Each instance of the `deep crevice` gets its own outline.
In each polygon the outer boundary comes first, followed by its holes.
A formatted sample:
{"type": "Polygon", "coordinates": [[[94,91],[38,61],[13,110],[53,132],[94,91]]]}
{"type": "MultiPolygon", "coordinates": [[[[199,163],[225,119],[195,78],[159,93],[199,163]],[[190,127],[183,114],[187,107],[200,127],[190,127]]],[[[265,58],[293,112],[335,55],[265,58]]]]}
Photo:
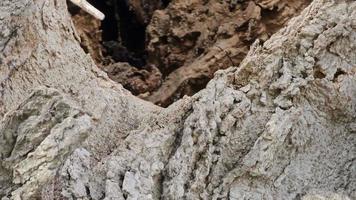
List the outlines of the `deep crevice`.
{"type": "Polygon", "coordinates": [[[146,25],[139,22],[135,14],[131,9],[130,11],[129,5],[127,5],[126,1],[117,1],[117,4],[120,21],[120,27],[119,27],[121,39],[122,39],[122,43],[128,50],[137,54],[142,54],[145,50],[145,37],[146,25]]]}
{"type": "MultiPolygon", "coordinates": [[[[135,67],[142,68],[147,64],[146,41],[146,29],[152,14],[155,9],[164,9],[169,5],[170,0],[153,1],[148,3],[141,1],[142,7],[140,10],[129,5],[127,0],[88,0],[88,2],[105,14],[105,18],[101,23],[101,43],[104,48],[103,53],[104,56],[108,56],[116,62],[126,62],[135,67]],[[148,19],[143,19],[144,16],[148,19]]],[[[74,6],[71,2],[67,0],[69,11],[73,16],[79,14],[80,10],[77,6],[74,6]]]]}
{"type": "Polygon", "coordinates": [[[343,69],[338,68],[334,75],[333,81],[336,81],[337,80],[339,76],[344,75],[347,73],[342,70],[343,69]]]}
{"type": "MultiPolygon", "coordinates": [[[[86,53],[90,53],[97,65],[107,73],[111,79],[121,84],[133,94],[162,106],[167,106],[186,95],[191,96],[203,89],[212,77],[212,73],[218,69],[224,69],[228,65],[238,66],[239,61],[243,59],[245,52],[241,53],[241,58],[231,57],[226,52],[225,61],[218,63],[211,73],[199,70],[190,72],[196,75],[185,78],[177,76],[172,79],[167,76],[185,64],[209,51],[212,47],[208,41],[210,37],[217,37],[223,35],[215,30],[220,25],[209,18],[211,15],[198,6],[196,10],[201,12],[206,23],[212,26],[211,35],[205,37],[200,29],[185,30],[183,25],[188,25],[194,27],[190,18],[193,8],[185,10],[182,6],[182,13],[163,14],[157,11],[157,17],[164,20],[153,24],[153,33],[157,25],[164,32],[156,35],[146,31],[148,25],[155,10],[165,8],[174,11],[175,7],[169,8],[170,0],[86,0],[105,14],[105,18],[101,23],[85,15],[75,6],[69,6],[69,10],[76,19],[84,39],[81,44],[86,53]],[[175,28],[164,33],[165,29],[182,23],[182,33],[176,34],[171,32],[175,28]],[[177,87],[171,87],[173,92],[168,94],[163,88],[173,83],[175,79],[185,81],[175,81],[181,84],[177,87]],[[172,14],[169,23],[164,21],[169,14],[172,14]],[[151,42],[158,38],[157,45],[151,42]],[[151,39],[145,37],[154,35],[151,39]]],[[[238,35],[242,46],[249,46],[257,37],[263,40],[280,28],[285,21],[281,15],[283,8],[277,6],[267,9],[261,7],[261,20],[251,19],[241,24],[229,35],[234,34],[238,35]],[[259,30],[266,31],[262,34],[259,30]],[[264,30],[264,26],[269,28],[264,30]]],[[[233,13],[242,18],[238,13],[248,8],[248,1],[230,1],[226,4],[233,13]]],[[[324,76],[317,70],[315,74],[317,78],[324,76]]],[[[209,2],[203,1],[203,6],[209,2]]],[[[292,3],[286,6],[294,7],[292,3]]],[[[220,40],[227,40],[223,36],[220,40]]],[[[240,51],[246,51],[246,47],[240,51]]]]}
{"type": "Polygon", "coordinates": [[[104,53],[105,56],[109,56],[116,62],[127,62],[132,66],[141,68],[146,65],[145,40],[146,25],[139,22],[135,13],[129,6],[126,1],[118,0],[90,0],[89,2],[91,3],[105,14],[105,18],[102,22],[101,26],[102,34],[102,43],[106,50],[104,53]]]}
{"type": "MultiPolygon", "coordinates": [[[[142,19],[128,3],[128,1],[120,0],[90,0],[91,3],[105,14],[106,18],[102,22],[101,28],[102,32],[102,43],[106,50],[105,55],[107,56],[111,56],[115,62],[126,62],[135,67],[142,68],[147,64],[146,41],[146,30],[149,20],[146,22],[142,19]]],[[[171,0],[162,0],[161,2],[162,6],[159,8],[166,8],[171,0]]],[[[142,8],[144,12],[150,6],[144,4],[142,8]]],[[[148,15],[153,13],[145,13],[148,15]]]]}
{"type": "Polygon", "coordinates": [[[171,0],[163,0],[161,1],[164,9],[165,8],[169,5],[169,4],[171,0]]]}
{"type": "Polygon", "coordinates": [[[117,19],[118,19],[116,12],[117,8],[117,6],[114,1],[96,0],[89,0],[89,2],[105,14],[105,18],[101,23],[102,37],[103,41],[108,41],[117,40],[119,37],[119,30],[118,23],[117,19]]]}

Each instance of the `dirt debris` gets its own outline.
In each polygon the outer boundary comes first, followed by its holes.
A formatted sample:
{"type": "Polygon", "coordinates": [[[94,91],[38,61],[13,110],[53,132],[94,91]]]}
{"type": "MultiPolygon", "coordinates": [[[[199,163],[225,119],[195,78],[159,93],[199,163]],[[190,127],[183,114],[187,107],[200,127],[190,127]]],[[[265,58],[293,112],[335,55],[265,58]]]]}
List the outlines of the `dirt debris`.
{"type": "Polygon", "coordinates": [[[119,63],[114,63],[103,68],[105,72],[107,72],[108,76],[113,80],[122,84],[125,88],[129,90],[135,95],[141,94],[141,96],[145,95],[145,92],[149,92],[158,87],[162,79],[160,71],[156,67],[149,65],[142,69],[139,69],[128,64],[129,63],[117,62],[119,63]]]}

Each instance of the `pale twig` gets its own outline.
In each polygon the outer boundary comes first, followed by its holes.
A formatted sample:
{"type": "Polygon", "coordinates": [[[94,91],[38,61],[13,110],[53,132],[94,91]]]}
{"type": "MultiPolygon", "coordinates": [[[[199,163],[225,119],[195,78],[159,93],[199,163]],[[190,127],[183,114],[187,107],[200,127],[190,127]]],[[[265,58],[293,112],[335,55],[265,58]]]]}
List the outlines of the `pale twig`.
{"type": "Polygon", "coordinates": [[[93,6],[85,0],[69,0],[73,3],[81,8],[85,11],[87,12],[96,18],[100,20],[103,20],[105,17],[105,15],[100,11],[93,6]]]}

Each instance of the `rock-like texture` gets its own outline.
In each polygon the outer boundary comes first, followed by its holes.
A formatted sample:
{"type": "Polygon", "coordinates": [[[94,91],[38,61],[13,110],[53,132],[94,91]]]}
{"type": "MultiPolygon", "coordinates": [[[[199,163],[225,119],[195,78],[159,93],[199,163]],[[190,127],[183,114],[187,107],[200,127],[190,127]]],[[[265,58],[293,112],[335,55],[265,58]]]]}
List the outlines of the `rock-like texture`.
{"type": "Polygon", "coordinates": [[[66,7],[60,2],[37,1],[26,4],[25,0],[7,1],[3,4],[6,11],[15,13],[0,25],[0,34],[5,35],[18,27],[15,38],[7,34],[8,42],[4,49],[12,54],[5,54],[0,57],[6,67],[0,69],[2,95],[0,109],[4,114],[0,127],[0,138],[10,138],[1,150],[0,180],[6,187],[0,189],[0,194],[7,194],[3,199],[35,198],[50,199],[263,199],[334,199],[347,200],[356,198],[356,45],[356,1],[315,0],[297,17],[290,21],[288,25],[265,42],[256,41],[240,66],[217,72],[206,88],[192,97],[184,98],[165,109],[156,107],[132,96],[101,73],[80,48],[70,29],[69,16],[62,10],[66,7]],[[54,157],[44,156],[44,166],[24,172],[16,169],[25,169],[38,164],[39,159],[23,165],[43,152],[54,157]],[[56,145],[64,147],[63,151],[52,152],[53,148],[44,148],[55,134],[63,135],[56,145]],[[25,54],[17,54],[18,47],[25,50],[36,47],[20,66],[12,58],[22,58],[25,54]],[[68,145],[66,138],[77,132],[76,136],[87,135],[86,141],[74,140],[68,145]],[[45,85],[53,89],[41,89],[29,96],[31,87],[45,85]],[[49,23],[46,29],[38,25],[44,22],[51,22],[57,17],[61,24],[49,23]],[[65,104],[53,115],[51,109],[65,104]],[[21,6],[28,12],[14,12],[21,6]],[[30,12],[40,6],[44,12],[30,12]],[[22,114],[30,108],[38,108],[28,114],[22,114]],[[68,47],[58,49],[63,41],[68,47]],[[7,165],[7,159],[11,159],[14,165],[7,165]],[[67,126],[72,121],[71,129],[62,128],[67,126]],[[13,65],[17,69],[8,73],[13,65]],[[31,37],[35,40],[20,40],[31,37]],[[16,149],[12,155],[9,149],[16,149]],[[5,173],[13,170],[17,173],[5,173]],[[65,109],[68,114],[62,114],[65,109]],[[21,24],[28,26],[15,26],[21,24]]]}
{"type": "Polygon", "coordinates": [[[92,125],[91,117],[79,109],[69,100],[61,96],[59,92],[45,88],[37,90],[14,111],[7,114],[0,124],[0,173],[1,177],[0,182],[0,195],[4,196],[6,192],[12,191],[13,199],[28,199],[32,196],[36,196],[44,184],[52,179],[57,172],[57,169],[79,144],[86,139],[92,125]]]}

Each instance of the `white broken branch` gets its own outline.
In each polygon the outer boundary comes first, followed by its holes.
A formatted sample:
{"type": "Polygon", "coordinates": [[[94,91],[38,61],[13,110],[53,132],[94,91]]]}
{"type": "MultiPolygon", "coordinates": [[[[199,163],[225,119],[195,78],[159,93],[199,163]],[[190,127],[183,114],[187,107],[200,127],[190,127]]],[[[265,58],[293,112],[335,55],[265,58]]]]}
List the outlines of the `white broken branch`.
{"type": "Polygon", "coordinates": [[[103,20],[105,17],[105,15],[100,11],[93,6],[85,0],[69,0],[73,3],[81,8],[85,11],[87,12],[96,18],[100,20],[103,20]]]}

